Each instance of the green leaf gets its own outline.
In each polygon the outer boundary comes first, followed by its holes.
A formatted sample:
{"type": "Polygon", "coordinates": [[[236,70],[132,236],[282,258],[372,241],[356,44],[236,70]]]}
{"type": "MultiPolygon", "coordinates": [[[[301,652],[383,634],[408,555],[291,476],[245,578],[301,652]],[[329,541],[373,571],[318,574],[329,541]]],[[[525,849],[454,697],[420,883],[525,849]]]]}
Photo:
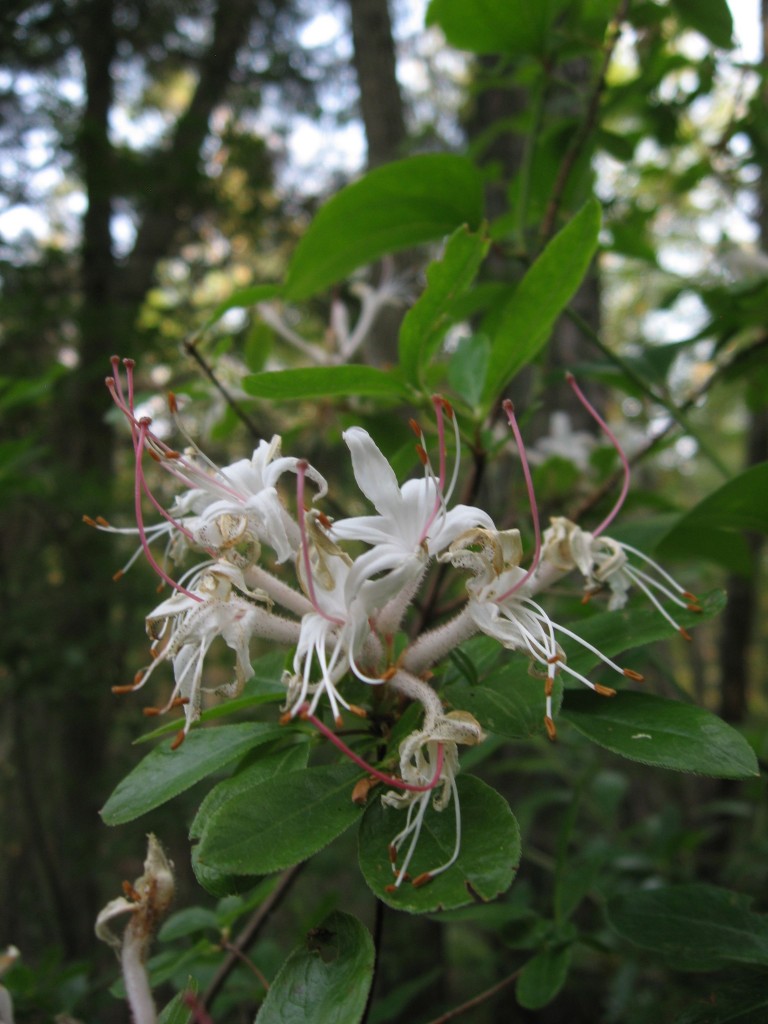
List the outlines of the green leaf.
{"type": "Polygon", "coordinates": [[[768,1017],[768,987],[765,969],[741,969],[727,972],[708,979],[705,997],[675,1020],[675,1024],[764,1024],[768,1017]]]}
{"type": "Polygon", "coordinates": [[[509,0],[474,0],[470,5],[464,0],[431,0],[426,17],[426,25],[440,25],[450,45],[477,53],[539,54],[545,51],[552,19],[562,4],[559,0],[539,0],[535,3],[516,3],[509,0]]]}
{"type": "Polygon", "coordinates": [[[254,747],[285,735],[279,726],[261,723],[247,723],[194,730],[186,738],[180,747],[174,751],[166,743],[151,751],[118,785],[107,801],[100,814],[107,825],[121,824],[132,820],[164,803],[209,775],[221,769],[254,747]]]}
{"type": "Polygon", "coordinates": [[[463,225],[451,235],[440,259],[432,262],[426,270],[427,287],[402,321],[399,338],[399,355],[400,365],[407,380],[418,387],[422,382],[422,370],[428,366],[453,319],[451,312],[451,303],[466,291],[474,279],[490,243],[481,235],[472,233],[463,225]]]}
{"type": "Polygon", "coordinates": [[[700,883],[692,883],[624,894],[610,900],[607,909],[608,922],[623,937],[637,945],[660,954],[681,969],[713,969],[731,962],[768,965],[768,915],[754,913],[749,908],[750,898],[730,890],[700,883]]]}
{"type": "Polygon", "coordinates": [[[516,984],[516,998],[521,1007],[533,1010],[545,1006],[555,998],[566,981],[571,961],[571,947],[568,945],[543,949],[532,957],[522,968],[516,984]]]}
{"type": "MultiPolygon", "coordinates": [[[[374,798],[368,805],[359,830],[359,857],[361,869],[367,883],[377,897],[396,909],[417,913],[431,912],[462,906],[475,900],[489,901],[508,889],[514,879],[520,859],[520,836],[517,823],[505,799],[496,791],[474,776],[460,776],[457,780],[462,820],[461,849],[457,861],[447,870],[422,887],[416,888],[406,881],[394,892],[386,890],[395,881],[388,853],[389,845],[405,824],[406,811],[382,806],[380,799],[374,798]]],[[[444,864],[453,854],[456,837],[455,810],[453,801],[442,813],[428,807],[414,856],[409,867],[409,876],[414,877],[444,864]]],[[[407,841],[400,858],[401,863],[407,848],[407,841]]]]}
{"type": "Polygon", "coordinates": [[[729,565],[741,571],[748,571],[752,561],[744,538],[739,535],[741,531],[768,533],[768,461],[751,467],[733,478],[700,502],[680,518],[659,543],[658,550],[663,555],[694,555],[720,561],[725,557],[729,565]]]}
{"type": "Polygon", "coordinates": [[[707,709],[646,694],[626,691],[606,699],[586,692],[570,692],[566,694],[561,715],[586,737],[606,749],[639,763],[718,778],[743,779],[759,775],[755,754],[742,735],[707,709]]]}
{"type": "Polygon", "coordinates": [[[463,157],[451,154],[427,154],[412,157],[374,169],[358,181],[343,189],[322,207],[297,247],[287,274],[284,297],[294,300],[307,298],[346,277],[357,268],[372,262],[385,254],[442,238],[464,223],[478,229],[483,216],[483,185],[480,173],[473,163],[463,157]]]}
{"type": "Polygon", "coordinates": [[[473,410],[479,406],[485,385],[491,350],[490,340],[483,334],[477,334],[460,341],[448,364],[448,381],[453,391],[465,401],[473,410]]]}
{"type": "Polygon", "coordinates": [[[684,24],[696,30],[702,34],[717,46],[727,49],[733,46],[733,21],[727,0],[671,0],[671,6],[676,10],[684,24]]]}
{"type": "Polygon", "coordinates": [[[346,913],[335,911],[307,935],[306,943],[293,951],[274,980],[256,1019],[257,1024],[355,1024],[362,1019],[373,975],[375,952],[371,937],[367,930],[357,919],[346,913]]]}
{"type": "Polygon", "coordinates": [[[363,774],[355,765],[343,764],[303,769],[276,777],[257,788],[235,795],[211,814],[199,846],[198,859],[202,865],[238,875],[254,875],[267,874],[301,862],[325,846],[350,826],[362,812],[351,799],[354,784],[363,774]]]}
{"type": "Polygon", "coordinates": [[[190,977],[186,990],[177,994],[165,1007],[158,1017],[158,1024],[189,1024],[191,1017],[191,1011],[189,1006],[186,1001],[187,994],[197,995],[197,983],[190,977]]]}
{"type": "Polygon", "coordinates": [[[368,396],[380,398],[402,399],[408,395],[407,390],[395,374],[360,364],[296,369],[259,373],[247,376],[243,379],[243,386],[248,394],[276,401],[292,401],[310,398],[328,398],[336,396],[368,396]]]}
{"type": "MultiPolygon", "coordinates": [[[[544,686],[544,681],[529,675],[526,661],[509,664],[491,675],[482,685],[468,686],[458,683],[446,688],[445,695],[450,702],[475,716],[485,729],[506,739],[529,738],[542,732],[546,708],[544,686]]],[[[554,706],[556,714],[562,695],[562,686],[558,680],[554,697],[554,706]]]]}
{"type": "Polygon", "coordinates": [[[502,313],[492,344],[489,369],[484,398],[488,407],[519,370],[533,359],[545,344],[557,319],[582,282],[596,249],[601,221],[601,208],[599,202],[593,199],[586,203],[570,222],[551,240],[516,287],[502,313]]]}

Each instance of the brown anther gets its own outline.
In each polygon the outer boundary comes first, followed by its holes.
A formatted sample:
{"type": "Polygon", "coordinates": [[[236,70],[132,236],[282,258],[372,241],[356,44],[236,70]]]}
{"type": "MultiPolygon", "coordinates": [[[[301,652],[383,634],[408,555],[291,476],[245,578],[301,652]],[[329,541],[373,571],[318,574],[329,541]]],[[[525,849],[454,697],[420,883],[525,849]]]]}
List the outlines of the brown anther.
{"type": "Polygon", "coordinates": [[[335,717],[334,721],[337,728],[342,728],[344,723],[343,718],[340,714],[335,717]]]}
{"type": "Polygon", "coordinates": [[[397,666],[392,665],[385,670],[381,677],[384,682],[389,681],[396,674],[398,670],[397,666]]]}
{"type": "Polygon", "coordinates": [[[426,452],[422,445],[418,444],[416,447],[416,454],[423,466],[426,466],[428,462],[428,457],[426,452]]]}
{"type": "Polygon", "coordinates": [[[547,676],[545,683],[545,696],[550,697],[553,692],[553,680],[551,676],[547,676]]]}
{"type": "Polygon", "coordinates": [[[514,413],[514,405],[512,401],[507,398],[502,403],[502,407],[506,413],[514,413]]]}
{"type": "Polygon", "coordinates": [[[702,613],[703,609],[700,604],[694,603],[690,603],[686,606],[688,610],[694,613],[702,613]]]}
{"type": "Polygon", "coordinates": [[[175,394],[171,390],[167,394],[167,399],[169,411],[173,414],[176,414],[178,411],[178,406],[175,394]]]}
{"type": "Polygon", "coordinates": [[[159,708],[151,706],[143,707],[143,715],[146,717],[153,717],[159,715],[161,712],[159,708]]]}
{"type": "Polygon", "coordinates": [[[394,844],[389,844],[388,850],[390,863],[394,865],[397,859],[397,850],[394,844]]]}
{"type": "Polygon", "coordinates": [[[435,401],[440,405],[446,415],[453,420],[454,412],[451,402],[442,396],[436,395],[438,396],[434,396],[435,401]]]}
{"type": "Polygon", "coordinates": [[[562,659],[561,654],[557,653],[556,654],[547,658],[547,664],[555,664],[559,663],[562,659]]]}
{"type": "Polygon", "coordinates": [[[147,448],[146,450],[149,456],[157,462],[159,463],[162,462],[162,457],[158,454],[151,448],[147,448]]]}
{"type": "Polygon", "coordinates": [[[682,596],[693,603],[698,605],[699,599],[696,595],[691,592],[687,591],[683,591],[682,596]]]}
{"type": "Polygon", "coordinates": [[[163,458],[171,460],[177,460],[182,457],[180,452],[173,449],[169,449],[163,453],[163,458]]]}
{"type": "Polygon", "coordinates": [[[122,882],[122,889],[126,898],[137,903],[141,901],[141,896],[130,882],[126,880],[122,882]]]}
{"type": "Polygon", "coordinates": [[[679,632],[682,637],[689,642],[693,640],[691,636],[683,627],[679,627],[679,632]]]}
{"type": "Polygon", "coordinates": [[[421,429],[418,423],[414,418],[409,418],[408,424],[413,433],[419,438],[423,435],[421,429]]]}
{"type": "Polygon", "coordinates": [[[112,390],[115,386],[115,378],[112,376],[106,376],[105,379],[105,385],[112,390]]]}
{"type": "Polygon", "coordinates": [[[556,739],[556,728],[553,719],[547,715],[544,719],[545,728],[549,739],[554,742],[556,739]]]}
{"type": "Polygon", "coordinates": [[[170,749],[175,750],[179,748],[184,741],[186,737],[186,733],[184,729],[180,729],[176,735],[176,736],[171,744],[170,749]]]}
{"type": "MultiPolygon", "coordinates": [[[[282,714],[278,720],[279,725],[287,725],[292,721],[293,717],[291,711],[287,711],[282,714]]],[[[305,717],[303,714],[301,717],[305,717]]]]}
{"type": "Polygon", "coordinates": [[[143,679],[145,674],[145,670],[141,669],[135,673],[133,681],[133,687],[137,687],[143,679]]]}
{"type": "Polygon", "coordinates": [[[353,788],[351,796],[352,802],[358,806],[365,806],[370,791],[377,782],[369,776],[358,781],[353,788]]]}
{"type": "Polygon", "coordinates": [[[384,887],[385,893],[392,894],[398,892],[398,887],[394,884],[390,884],[384,887]]]}
{"type": "Polygon", "coordinates": [[[118,582],[124,575],[124,571],[121,569],[112,574],[112,581],[118,582]]]}
{"type": "Polygon", "coordinates": [[[135,365],[135,360],[129,357],[125,357],[122,361],[123,364],[126,369],[134,369],[136,364],[135,365]]]}
{"type": "Polygon", "coordinates": [[[331,520],[326,514],[322,512],[318,512],[316,518],[319,523],[327,530],[331,530],[333,525],[331,520]]]}
{"type": "Polygon", "coordinates": [[[189,704],[189,698],[185,697],[177,697],[170,703],[170,708],[175,708],[184,706],[189,704]]]}
{"type": "Polygon", "coordinates": [[[129,684],[127,685],[116,685],[111,687],[111,692],[115,694],[123,694],[133,692],[137,687],[133,684],[129,684]]]}
{"type": "Polygon", "coordinates": [[[582,605],[587,605],[591,600],[592,596],[592,592],[585,592],[582,597],[581,602],[582,605]]]}
{"type": "Polygon", "coordinates": [[[612,697],[616,695],[616,690],[610,687],[607,687],[599,683],[595,683],[594,688],[595,692],[602,696],[608,697],[612,697]]]}
{"type": "Polygon", "coordinates": [[[96,527],[97,525],[96,521],[93,518],[86,514],[82,514],[82,521],[86,524],[92,527],[96,527]]]}
{"type": "Polygon", "coordinates": [[[351,703],[348,708],[349,711],[356,716],[364,719],[368,717],[368,713],[365,709],[351,703]]]}
{"type": "Polygon", "coordinates": [[[640,673],[628,668],[623,668],[622,671],[624,676],[635,681],[640,682],[644,682],[644,676],[640,673]]]}
{"type": "Polygon", "coordinates": [[[414,888],[418,888],[422,887],[427,884],[431,881],[433,877],[430,872],[424,872],[411,881],[414,888]]]}
{"type": "Polygon", "coordinates": [[[107,519],[100,515],[95,518],[97,525],[107,528],[111,525],[107,519]]]}

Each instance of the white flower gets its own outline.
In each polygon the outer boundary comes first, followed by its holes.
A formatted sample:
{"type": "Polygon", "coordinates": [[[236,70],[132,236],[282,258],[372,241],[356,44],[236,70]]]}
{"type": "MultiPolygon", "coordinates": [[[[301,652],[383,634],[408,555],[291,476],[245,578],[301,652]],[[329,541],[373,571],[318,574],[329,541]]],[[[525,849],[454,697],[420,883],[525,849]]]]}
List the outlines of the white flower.
{"type": "Polygon", "coordinates": [[[397,889],[407,877],[407,871],[417,845],[426,812],[431,803],[434,810],[442,812],[453,798],[455,818],[455,841],[453,853],[445,863],[420,874],[411,883],[417,887],[423,885],[452,866],[459,856],[461,845],[461,812],[455,777],[459,770],[458,744],[475,745],[483,741],[485,736],[478,722],[468,712],[455,711],[436,716],[424,729],[411,733],[400,745],[400,771],[404,785],[400,791],[391,790],[381,798],[384,805],[400,809],[407,807],[406,824],[390,843],[390,859],[395,880],[390,889],[397,889]],[[401,847],[409,837],[410,843],[402,865],[397,867],[397,856],[401,847]]]}
{"type": "MultiPolygon", "coordinates": [[[[219,635],[235,653],[235,678],[231,684],[216,688],[216,692],[229,696],[237,696],[253,673],[249,652],[249,640],[256,631],[262,636],[270,624],[264,621],[268,614],[256,603],[268,600],[264,593],[248,590],[243,581],[241,570],[226,562],[207,563],[197,569],[184,593],[177,592],[164,601],[146,617],[147,632],[152,640],[153,661],[132,686],[115,688],[119,692],[134,690],[144,685],[158,665],[171,661],[176,685],[165,709],[183,703],[186,721],[174,744],[178,745],[200,715],[204,661],[211,644],[219,635]]],[[[159,713],[154,709],[146,709],[147,713],[159,713]]]]}
{"type": "Polygon", "coordinates": [[[339,520],[333,524],[333,535],[339,539],[361,541],[371,545],[371,549],[356,560],[349,586],[356,589],[363,581],[373,581],[371,603],[379,608],[400,589],[421,575],[428,559],[445,549],[455,537],[475,526],[494,527],[491,518],[481,509],[460,505],[447,511],[440,481],[432,475],[406,481],[401,487],[388,461],[366,431],[359,427],[353,427],[342,434],[351,454],[355,478],[360,489],[379,514],[339,520]],[[382,573],[391,574],[392,578],[382,577],[382,573]]]}

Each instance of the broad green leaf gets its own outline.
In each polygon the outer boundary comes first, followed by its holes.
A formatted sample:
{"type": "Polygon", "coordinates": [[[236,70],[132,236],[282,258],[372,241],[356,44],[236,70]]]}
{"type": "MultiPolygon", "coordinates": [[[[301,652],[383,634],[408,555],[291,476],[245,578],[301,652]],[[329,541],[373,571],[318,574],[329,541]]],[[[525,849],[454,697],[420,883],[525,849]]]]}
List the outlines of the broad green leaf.
{"type": "Polygon", "coordinates": [[[190,1008],[186,1001],[187,995],[197,995],[197,983],[190,977],[186,990],[177,994],[165,1007],[158,1017],[158,1024],[189,1024],[192,1015],[190,1008]]]}
{"type": "Polygon", "coordinates": [[[681,19],[685,24],[701,33],[717,46],[727,49],[733,46],[733,21],[730,9],[726,0],[671,0],[671,6],[676,9],[681,19]]]}
{"type": "MultiPolygon", "coordinates": [[[[388,854],[389,845],[405,825],[406,811],[383,806],[375,796],[368,805],[359,830],[359,861],[365,880],[377,897],[397,909],[415,913],[422,913],[458,907],[476,900],[489,901],[508,889],[514,879],[520,859],[520,836],[517,823],[505,799],[492,788],[473,776],[459,776],[457,784],[461,805],[461,847],[458,859],[451,867],[420,888],[415,888],[405,880],[396,891],[387,891],[395,880],[388,854]]],[[[409,865],[409,876],[416,877],[447,862],[453,853],[456,839],[455,808],[452,801],[442,813],[428,807],[414,856],[409,865]]],[[[407,842],[401,851],[400,862],[407,851],[407,842]]]]}
{"type": "Polygon", "coordinates": [[[280,296],[282,292],[282,286],[278,284],[261,284],[250,286],[234,293],[227,299],[221,302],[214,310],[204,324],[202,330],[206,330],[212,326],[226,313],[233,309],[249,308],[261,302],[267,301],[280,296]]]}
{"type": "Polygon", "coordinates": [[[217,915],[213,910],[198,906],[185,908],[175,913],[164,922],[157,936],[159,942],[172,942],[199,932],[212,931],[216,935],[219,931],[217,915]]]}
{"type": "Polygon", "coordinates": [[[768,987],[765,969],[749,969],[745,968],[718,974],[708,979],[704,997],[675,1020],[674,1024],[764,1024],[768,1017],[768,987]]]}
{"type": "Polygon", "coordinates": [[[448,382],[453,391],[459,396],[473,409],[479,406],[486,380],[491,347],[489,338],[482,334],[477,334],[460,341],[448,364],[448,382]]]}
{"type": "Polygon", "coordinates": [[[622,936],[635,944],[660,954],[682,969],[710,969],[731,962],[768,965],[768,915],[755,913],[749,909],[750,898],[727,889],[699,883],[692,883],[624,894],[610,900],[607,909],[609,923],[622,936]]]}
{"type": "Polygon", "coordinates": [[[659,543],[658,550],[663,555],[692,555],[722,562],[739,571],[750,571],[751,557],[741,531],[768,532],[768,461],[752,467],[730,480],[683,515],[659,543]]]}
{"type": "Polygon", "coordinates": [[[276,401],[292,401],[310,398],[328,398],[336,396],[366,396],[382,398],[402,399],[409,393],[395,374],[360,364],[328,367],[303,368],[260,373],[247,376],[243,379],[243,388],[251,395],[276,401]]]}
{"type": "Polygon", "coordinates": [[[274,980],[256,1019],[257,1024],[355,1024],[362,1019],[373,975],[375,952],[372,939],[366,928],[355,917],[336,910],[307,935],[306,942],[292,952],[274,980]]]}
{"type": "Polygon", "coordinates": [[[501,316],[492,345],[489,369],[484,396],[486,405],[490,406],[501,391],[521,368],[531,361],[545,344],[557,319],[578,288],[586,273],[596,249],[601,221],[601,205],[594,199],[589,201],[561,231],[551,240],[516,287],[501,316]]]}
{"type": "Polygon", "coordinates": [[[350,826],[362,812],[351,798],[353,787],[363,773],[354,765],[343,764],[297,770],[271,779],[260,787],[235,795],[210,815],[198,849],[198,861],[204,866],[239,875],[267,874],[301,862],[324,847],[350,826]]]}
{"type": "Polygon", "coordinates": [[[209,775],[221,769],[256,746],[283,736],[285,732],[278,726],[261,723],[247,723],[192,730],[178,749],[172,750],[168,744],[164,744],[151,751],[118,785],[100,812],[105,824],[114,825],[125,823],[161,805],[209,775]]]}
{"type": "Polygon", "coordinates": [[[503,53],[518,56],[529,53],[539,54],[545,51],[552,19],[562,4],[561,0],[541,0],[535,3],[518,3],[507,0],[473,0],[472,4],[463,0],[431,0],[426,17],[426,24],[440,26],[450,44],[457,48],[479,53],[503,53]]]}
{"type": "Polygon", "coordinates": [[[473,163],[461,156],[450,154],[426,154],[412,157],[374,169],[358,181],[343,189],[321,208],[297,247],[288,271],[284,296],[290,300],[304,299],[347,277],[351,272],[389,253],[440,239],[465,223],[475,230],[483,218],[483,185],[480,173],[473,163]]]}
{"type": "MultiPolygon", "coordinates": [[[[446,688],[445,695],[451,703],[475,716],[485,730],[508,739],[530,738],[543,730],[545,712],[544,679],[532,677],[528,672],[528,661],[520,659],[517,663],[498,670],[481,685],[467,686],[459,683],[446,688]]],[[[556,714],[562,698],[562,687],[558,682],[553,700],[556,714]]]]}
{"type": "Polygon", "coordinates": [[[555,998],[566,981],[571,961],[571,947],[566,945],[542,949],[525,964],[521,971],[516,984],[516,997],[519,1005],[527,1009],[538,1009],[546,1005],[555,998]]]}
{"type": "Polygon", "coordinates": [[[719,778],[743,779],[759,775],[755,754],[743,736],[732,727],[706,709],[647,694],[630,691],[617,693],[614,697],[600,697],[589,692],[574,691],[566,694],[560,715],[591,741],[615,753],[644,764],[719,778]]]}
{"type": "Polygon", "coordinates": [[[481,235],[472,233],[463,225],[451,235],[440,259],[431,263],[426,271],[427,285],[421,296],[403,319],[399,336],[399,357],[400,365],[407,380],[418,387],[422,382],[422,370],[428,366],[453,319],[450,308],[453,301],[465,292],[474,279],[490,243],[481,235]]]}

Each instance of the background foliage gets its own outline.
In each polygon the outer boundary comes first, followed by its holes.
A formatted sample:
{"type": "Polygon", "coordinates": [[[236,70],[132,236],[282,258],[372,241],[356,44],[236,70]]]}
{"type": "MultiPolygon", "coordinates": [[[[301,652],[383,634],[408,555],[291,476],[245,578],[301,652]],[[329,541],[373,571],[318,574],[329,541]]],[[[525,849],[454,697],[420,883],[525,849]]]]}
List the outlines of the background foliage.
{"type": "MultiPolygon", "coordinates": [[[[423,29],[407,3],[361,0],[329,7],[328,22],[300,0],[14,2],[4,5],[0,35],[4,161],[0,495],[3,510],[0,843],[0,939],[22,952],[4,978],[19,1021],[126,1019],[114,959],[92,937],[97,910],[140,870],[145,832],[157,832],[176,863],[179,897],[154,946],[152,978],[166,1021],[188,1020],[184,990],[218,1022],[287,1020],[298,977],[307,983],[302,1021],[445,1021],[456,1007],[471,1021],[762,1022],[766,1005],[764,601],[760,589],[768,480],[765,63],[737,52],[726,0],[559,0],[538,4],[431,0],[423,29]],[[184,422],[220,464],[245,455],[273,432],[353,493],[337,462],[341,428],[364,424],[404,478],[414,462],[407,417],[426,419],[431,391],[448,395],[460,416],[465,452],[464,494],[531,538],[527,501],[507,435],[499,433],[499,398],[512,395],[536,459],[535,481],[542,512],[597,522],[615,501],[616,460],[561,380],[572,368],[623,439],[635,473],[619,536],[658,555],[696,592],[710,595],[688,646],[642,603],[626,615],[582,607],[575,591],[558,594],[558,616],[647,677],[609,702],[568,690],[554,745],[542,734],[542,691],[522,658],[475,639],[454,655],[436,680],[445,701],[473,712],[492,736],[462,756],[467,855],[482,902],[466,903],[450,877],[407,893],[396,911],[377,873],[393,828],[376,798],[363,810],[344,798],[361,772],[334,762],[309,726],[278,727],[284,652],[253,651],[257,673],[241,701],[209,709],[211,722],[171,753],[172,723],[149,736],[137,702],[110,694],[146,661],[142,621],[152,602],[151,575],[139,564],[116,585],[109,577],[128,554],[80,524],[83,512],[126,524],[132,501],[130,462],[102,385],[112,352],[138,359],[145,401],[169,384],[187,397],[184,422]],[[314,160],[300,159],[314,124],[326,133],[314,160]],[[347,140],[365,138],[368,170],[356,168],[347,140]],[[251,836],[268,825],[282,834],[255,848],[251,836]],[[557,410],[570,414],[565,444],[558,444],[557,410]],[[639,758],[632,736],[654,732],[639,758]],[[485,829],[497,844],[482,863],[485,829]]],[[[437,571],[412,629],[435,623],[456,598],[437,571]]]]}

